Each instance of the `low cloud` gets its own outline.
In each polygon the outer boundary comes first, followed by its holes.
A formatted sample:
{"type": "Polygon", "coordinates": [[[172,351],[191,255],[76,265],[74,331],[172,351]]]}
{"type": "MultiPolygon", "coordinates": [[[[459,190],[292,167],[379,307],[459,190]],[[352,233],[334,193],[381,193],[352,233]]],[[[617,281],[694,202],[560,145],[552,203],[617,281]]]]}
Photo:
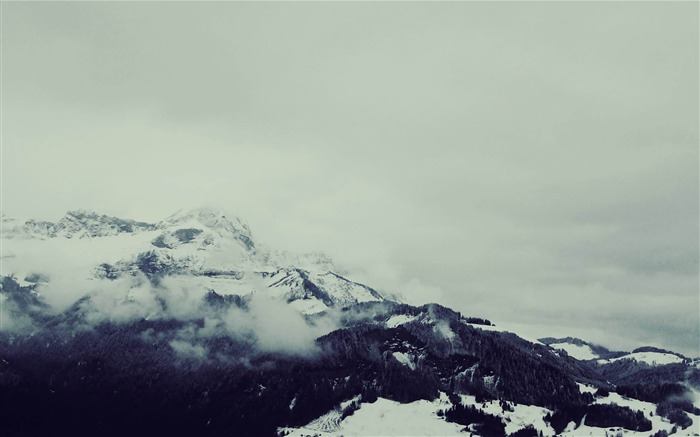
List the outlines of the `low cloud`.
{"type": "Polygon", "coordinates": [[[23,312],[14,302],[7,298],[4,294],[0,294],[0,331],[5,332],[27,332],[36,329],[32,319],[23,312]]]}
{"type": "MultiPolygon", "coordinates": [[[[185,286],[175,277],[165,277],[156,286],[141,274],[133,276],[125,276],[113,281],[99,281],[79,304],[83,315],[81,327],[90,328],[102,323],[126,324],[139,320],[175,320],[186,323],[184,327],[177,330],[176,337],[168,343],[178,355],[189,358],[203,359],[208,357],[208,349],[199,343],[213,337],[226,336],[248,344],[256,351],[308,356],[317,352],[315,339],[337,328],[337,322],[332,313],[311,321],[281,299],[270,296],[267,287],[257,283],[256,291],[246,297],[246,306],[242,308],[232,305],[226,309],[208,306],[205,302],[205,297],[210,291],[200,286],[185,286]]],[[[8,313],[8,306],[3,304],[3,316],[7,322],[6,326],[16,329],[31,326],[8,313]]]]}
{"type": "MultiPolygon", "coordinates": [[[[179,330],[177,339],[169,345],[180,355],[203,359],[209,352],[198,343],[214,336],[228,336],[251,345],[256,351],[303,355],[313,354],[316,350],[315,339],[335,329],[338,323],[331,314],[315,319],[312,323],[282,299],[272,297],[265,282],[249,271],[244,280],[249,284],[244,309],[232,304],[227,308],[208,305],[204,299],[210,291],[204,282],[192,276],[165,276],[155,282],[142,273],[124,273],[115,280],[100,279],[96,274],[96,260],[113,264],[133,256],[132,248],[122,240],[118,244],[109,237],[103,237],[98,245],[88,239],[3,239],[3,274],[13,274],[21,281],[33,282],[41,298],[49,304],[48,312],[59,314],[77,303],[81,326],[89,329],[102,323],[128,324],[138,320],[177,320],[186,324],[186,328],[179,330]]],[[[8,303],[2,303],[3,330],[27,330],[33,327],[31,318],[25,317],[8,303]]],[[[140,239],[140,235],[126,238],[140,239]]]]}
{"type": "Polygon", "coordinates": [[[193,358],[201,360],[207,357],[208,353],[207,349],[203,346],[195,344],[190,343],[186,341],[178,340],[172,340],[169,344],[174,351],[179,355],[186,358],[193,358]]]}
{"type": "Polygon", "coordinates": [[[227,313],[224,320],[227,331],[235,335],[240,332],[248,333],[256,339],[256,344],[259,349],[265,351],[276,351],[293,354],[308,354],[316,351],[315,339],[328,332],[322,328],[309,325],[301,314],[285,302],[265,295],[263,288],[262,292],[255,293],[249,303],[247,312],[237,308],[231,308],[227,313]]]}

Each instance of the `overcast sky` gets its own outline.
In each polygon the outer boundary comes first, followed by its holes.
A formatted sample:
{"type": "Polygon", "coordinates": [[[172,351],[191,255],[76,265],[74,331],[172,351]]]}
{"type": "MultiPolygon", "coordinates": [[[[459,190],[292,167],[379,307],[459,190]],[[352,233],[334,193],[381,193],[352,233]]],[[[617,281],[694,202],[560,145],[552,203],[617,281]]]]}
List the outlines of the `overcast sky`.
{"type": "Polygon", "coordinates": [[[379,289],[404,293],[412,302],[437,301],[471,315],[491,318],[496,324],[518,326],[534,335],[576,335],[614,347],[663,346],[693,355],[700,355],[698,132],[698,2],[297,3],[137,2],[2,3],[2,207],[6,215],[57,220],[68,210],[82,208],[139,220],[156,221],[183,207],[218,206],[244,218],[261,242],[295,251],[324,250],[353,271],[351,276],[379,289]]]}

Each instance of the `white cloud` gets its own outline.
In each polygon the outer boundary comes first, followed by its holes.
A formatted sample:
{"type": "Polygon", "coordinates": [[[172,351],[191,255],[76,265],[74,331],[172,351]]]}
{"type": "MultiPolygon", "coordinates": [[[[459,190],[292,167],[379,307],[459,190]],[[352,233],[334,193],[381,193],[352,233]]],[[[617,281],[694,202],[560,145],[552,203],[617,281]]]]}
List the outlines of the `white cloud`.
{"type": "Polygon", "coordinates": [[[177,353],[183,357],[190,358],[201,360],[205,359],[208,353],[207,349],[201,345],[193,344],[186,341],[178,340],[172,340],[169,344],[173,349],[177,353]]]}

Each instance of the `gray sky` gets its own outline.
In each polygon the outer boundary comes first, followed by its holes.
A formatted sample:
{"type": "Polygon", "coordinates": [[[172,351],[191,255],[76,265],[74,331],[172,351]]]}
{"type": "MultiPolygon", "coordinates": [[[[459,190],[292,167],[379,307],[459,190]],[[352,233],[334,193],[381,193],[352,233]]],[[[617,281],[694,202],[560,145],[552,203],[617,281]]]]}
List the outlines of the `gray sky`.
{"type": "Polygon", "coordinates": [[[354,277],[380,289],[403,292],[416,302],[437,300],[468,314],[492,318],[498,324],[526,325],[534,335],[577,335],[615,347],[655,344],[697,356],[700,318],[698,231],[698,2],[297,3],[136,2],[2,3],[2,201],[5,214],[58,220],[69,209],[84,208],[135,219],[156,221],[181,208],[214,204],[245,218],[262,242],[290,250],[323,250],[353,270],[354,277]]]}

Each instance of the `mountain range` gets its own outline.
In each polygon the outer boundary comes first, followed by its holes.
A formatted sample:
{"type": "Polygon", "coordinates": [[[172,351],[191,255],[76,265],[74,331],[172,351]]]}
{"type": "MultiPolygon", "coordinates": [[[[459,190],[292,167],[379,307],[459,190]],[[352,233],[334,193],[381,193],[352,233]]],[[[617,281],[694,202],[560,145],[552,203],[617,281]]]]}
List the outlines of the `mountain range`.
{"type": "Polygon", "coordinates": [[[463,314],[436,303],[416,307],[402,302],[399,290],[381,291],[354,281],[327,256],[320,253],[297,254],[271,249],[258,242],[244,221],[212,209],[180,211],[156,223],[121,219],[86,211],[72,211],[56,222],[2,218],[2,288],[0,292],[0,432],[4,435],[317,435],[478,435],[482,436],[595,435],[700,435],[700,359],[653,347],[618,352],[575,338],[524,338],[474,314],[463,314]]]}

